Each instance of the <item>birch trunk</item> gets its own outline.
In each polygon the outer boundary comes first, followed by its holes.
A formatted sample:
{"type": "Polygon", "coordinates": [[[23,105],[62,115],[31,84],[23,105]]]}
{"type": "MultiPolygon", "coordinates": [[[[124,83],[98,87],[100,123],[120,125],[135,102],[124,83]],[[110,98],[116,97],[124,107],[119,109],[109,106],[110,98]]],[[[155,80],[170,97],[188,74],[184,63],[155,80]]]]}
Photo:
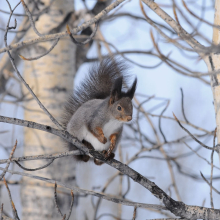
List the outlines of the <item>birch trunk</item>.
{"type": "MultiPolygon", "coordinates": [[[[73,81],[75,73],[75,61],[76,49],[69,39],[61,39],[54,49],[47,56],[35,61],[25,61],[24,68],[24,78],[51,114],[59,121],[59,117],[62,105],[66,98],[66,93],[73,90],[73,81]]],[[[23,205],[22,216],[22,220],[62,219],[55,206],[54,199],[54,186],[50,185],[41,185],[43,182],[38,182],[32,179],[24,178],[21,190],[22,207],[23,205]]],[[[30,129],[25,129],[24,146],[24,155],[33,155],[53,153],[64,151],[62,140],[57,137],[48,133],[30,129]]],[[[41,34],[46,33],[61,23],[69,12],[74,10],[74,4],[73,0],[55,0],[49,12],[40,17],[39,21],[36,22],[36,27],[41,34]]],[[[39,171],[35,171],[34,174],[48,178],[58,180],[70,185],[75,184],[75,165],[72,158],[57,159],[47,168],[39,171]]],[[[25,108],[39,110],[37,111],[24,111],[24,119],[56,127],[50,120],[48,116],[41,111],[36,101],[32,100],[26,104],[25,108]]],[[[52,42],[46,42],[31,46],[20,53],[28,57],[32,57],[43,53],[51,47],[52,42]]],[[[70,206],[71,197],[68,191],[68,195],[59,192],[58,186],[58,198],[60,208],[64,214],[68,214],[68,210],[70,206]]],[[[35,168],[47,163],[47,161],[37,161],[35,162],[25,162],[23,166],[30,168],[35,168]]],[[[25,38],[32,38],[37,36],[33,31],[29,31],[25,38]]],[[[46,5],[49,5],[49,0],[40,1],[46,5]]],[[[74,214],[73,210],[71,219],[75,219],[74,214]]],[[[26,88],[23,92],[27,93],[26,88]]]]}
{"type": "MultiPolygon", "coordinates": [[[[220,142],[220,74],[216,74],[218,75],[214,75],[210,76],[211,80],[211,85],[213,93],[214,104],[215,110],[216,123],[217,129],[217,133],[218,145],[220,142]]],[[[204,59],[205,62],[208,68],[209,73],[210,72],[220,70],[220,54],[212,53],[204,59]]],[[[214,21],[214,25],[220,25],[220,0],[216,0],[215,3],[215,10],[214,21]]],[[[220,30],[216,28],[213,28],[213,40],[212,40],[214,45],[219,45],[220,41],[220,30]]],[[[219,160],[220,158],[220,152],[219,154],[219,160]]],[[[220,149],[218,146],[219,150],[220,150],[220,149]]]]}

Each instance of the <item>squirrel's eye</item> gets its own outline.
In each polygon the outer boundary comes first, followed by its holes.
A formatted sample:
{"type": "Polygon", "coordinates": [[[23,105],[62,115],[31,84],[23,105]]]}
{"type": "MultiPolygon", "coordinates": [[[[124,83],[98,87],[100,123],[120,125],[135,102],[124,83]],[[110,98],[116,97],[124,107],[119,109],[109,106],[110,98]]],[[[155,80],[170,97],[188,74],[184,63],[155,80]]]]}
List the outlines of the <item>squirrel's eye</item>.
{"type": "Polygon", "coordinates": [[[120,112],[121,110],[121,106],[118,106],[117,108],[120,112]]]}

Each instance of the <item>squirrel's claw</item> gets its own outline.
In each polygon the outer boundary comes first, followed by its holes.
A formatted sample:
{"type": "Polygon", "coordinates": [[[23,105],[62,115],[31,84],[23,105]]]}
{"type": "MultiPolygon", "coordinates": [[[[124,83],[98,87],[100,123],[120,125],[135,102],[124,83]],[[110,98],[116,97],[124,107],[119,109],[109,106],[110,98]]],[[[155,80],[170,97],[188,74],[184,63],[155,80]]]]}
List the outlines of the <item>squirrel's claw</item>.
{"type": "MultiPolygon", "coordinates": [[[[103,149],[102,153],[106,160],[112,160],[115,156],[115,154],[111,152],[110,151],[110,155],[109,156],[108,151],[104,150],[103,149]]],[[[101,165],[105,162],[103,162],[95,158],[94,161],[95,164],[100,166],[101,165]]]]}
{"type": "Polygon", "coordinates": [[[106,160],[112,160],[115,156],[115,154],[108,150],[109,151],[104,151],[106,150],[102,151],[102,153],[106,160]]]}
{"type": "Polygon", "coordinates": [[[99,166],[103,164],[104,162],[101,161],[97,159],[94,159],[94,163],[99,166]]]}

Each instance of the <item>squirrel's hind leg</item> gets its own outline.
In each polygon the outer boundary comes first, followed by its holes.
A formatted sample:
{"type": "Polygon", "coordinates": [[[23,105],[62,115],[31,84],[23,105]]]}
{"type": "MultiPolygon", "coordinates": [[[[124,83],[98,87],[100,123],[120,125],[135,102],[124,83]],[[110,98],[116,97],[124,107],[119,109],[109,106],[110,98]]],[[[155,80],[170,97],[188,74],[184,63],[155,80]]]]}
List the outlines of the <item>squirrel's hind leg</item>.
{"type": "MultiPolygon", "coordinates": [[[[101,165],[105,162],[103,162],[97,159],[94,159],[94,163],[97,165],[101,165]]],[[[113,154],[112,152],[108,158],[108,160],[112,160],[115,156],[114,152],[113,154]]],[[[101,152],[105,155],[107,152],[108,151],[105,151],[101,152]]]]}
{"type": "Polygon", "coordinates": [[[97,159],[94,159],[94,163],[99,166],[103,164],[104,162],[101,161],[97,159]]]}
{"type": "Polygon", "coordinates": [[[80,161],[87,162],[89,161],[90,157],[87,155],[77,155],[75,156],[74,156],[76,160],[80,162],[80,161]]]}
{"type": "MultiPolygon", "coordinates": [[[[76,155],[75,158],[80,161],[87,162],[89,161],[90,157],[87,155],[76,155]]],[[[90,143],[83,139],[82,142],[88,149],[94,149],[92,145],[90,143]]]]}

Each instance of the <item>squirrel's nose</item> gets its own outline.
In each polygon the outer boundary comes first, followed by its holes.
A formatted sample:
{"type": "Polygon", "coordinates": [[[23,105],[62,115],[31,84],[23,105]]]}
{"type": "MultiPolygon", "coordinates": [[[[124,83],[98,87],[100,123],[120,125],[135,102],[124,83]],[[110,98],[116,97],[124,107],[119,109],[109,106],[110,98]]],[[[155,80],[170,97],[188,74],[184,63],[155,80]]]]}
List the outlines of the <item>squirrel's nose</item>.
{"type": "Polygon", "coordinates": [[[131,121],[132,120],[132,116],[127,116],[127,121],[131,121]]]}

